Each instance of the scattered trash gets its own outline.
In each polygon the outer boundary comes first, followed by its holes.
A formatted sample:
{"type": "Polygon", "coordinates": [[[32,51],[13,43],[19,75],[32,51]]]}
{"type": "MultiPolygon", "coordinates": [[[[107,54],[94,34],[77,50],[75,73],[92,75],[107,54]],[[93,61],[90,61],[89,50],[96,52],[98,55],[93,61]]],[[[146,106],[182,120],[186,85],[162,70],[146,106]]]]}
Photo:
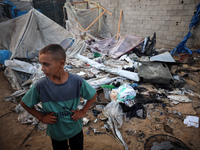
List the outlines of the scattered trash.
{"type": "Polygon", "coordinates": [[[82,71],[80,73],[76,73],[80,76],[82,76],[86,74],[86,73],[82,71]]]}
{"type": "Polygon", "coordinates": [[[155,110],[153,109],[148,112],[147,113],[147,118],[151,121],[155,123],[163,123],[165,120],[165,116],[163,111],[156,109],[155,110]]]}
{"type": "Polygon", "coordinates": [[[186,116],[186,118],[184,120],[184,124],[188,125],[186,126],[188,127],[192,126],[198,128],[199,128],[199,117],[195,116],[186,116]]]}
{"type": "Polygon", "coordinates": [[[88,124],[89,120],[88,118],[84,117],[83,119],[82,117],[83,124],[84,126],[88,124]]]}
{"type": "Polygon", "coordinates": [[[124,84],[125,85],[121,85],[118,90],[119,92],[117,96],[117,100],[121,102],[122,102],[128,99],[134,99],[136,95],[136,92],[131,86],[124,84]]]}
{"type": "Polygon", "coordinates": [[[167,97],[171,100],[177,102],[192,102],[192,100],[190,100],[187,96],[183,95],[168,95],[167,97]]]}

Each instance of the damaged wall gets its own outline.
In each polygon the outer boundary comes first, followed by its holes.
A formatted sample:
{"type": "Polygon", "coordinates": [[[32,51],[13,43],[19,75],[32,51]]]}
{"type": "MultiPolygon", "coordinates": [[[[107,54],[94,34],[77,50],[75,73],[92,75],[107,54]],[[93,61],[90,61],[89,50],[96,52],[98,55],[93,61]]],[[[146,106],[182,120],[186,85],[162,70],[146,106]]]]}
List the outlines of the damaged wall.
{"type": "MultiPolygon", "coordinates": [[[[152,37],[154,32],[158,33],[157,34],[157,41],[156,48],[175,48],[182,40],[189,31],[189,25],[198,4],[200,0],[96,0],[109,11],[114,15],[111,16],[107,14],[106,17],[107,24],[108,24],[112,34],[114,36],[117,32],[120,14],[120,11],[122,8],[123,12],[121,23],[120,34],[123,35],[127,34],[131,34],[135,36],[140,36],[145,37],[150,36],[152,37]]],[[[200,48],[200,23],[198,23],[197,27],[192,31],[193,35],[188,41],[186,45],[190,48],[196,48],[194,49],[200,48]]]]}

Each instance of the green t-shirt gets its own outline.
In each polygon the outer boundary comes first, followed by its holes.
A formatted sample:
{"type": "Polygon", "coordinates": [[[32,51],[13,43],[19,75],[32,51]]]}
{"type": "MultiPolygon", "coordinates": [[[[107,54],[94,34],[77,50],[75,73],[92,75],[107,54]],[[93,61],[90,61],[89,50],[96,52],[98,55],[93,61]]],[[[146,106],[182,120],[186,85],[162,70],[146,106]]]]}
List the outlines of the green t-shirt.
{"type": "Polygon", "coordinates": [[[57,122],[54,124],[48,124],[47,129],[47,134],[52,138],[56,140],[60,141],[71,138],[72,137],[79,133],[82,129],[82,120],[80,119],[77,121],[72,120],[71,117],[72,113],[71,110],[77,110],[77,107],[79,103],[81,97],[87,100],[88,100],[92,99],[96,92],[94,88],[93,88],[83,79],[77,75],[69,73],[69,75],[68,79],[65,83],[61,84],[57,84],[52,81],[47,77],[44,77],[38,80],[35,85],[34,84],[31,88],[22,99],[22,100],[27,106],[31,108],[36,104],[40,102],[42,103],[43,110],[47,113],[49,113],[54,112],[57,117],[57,122]]]}

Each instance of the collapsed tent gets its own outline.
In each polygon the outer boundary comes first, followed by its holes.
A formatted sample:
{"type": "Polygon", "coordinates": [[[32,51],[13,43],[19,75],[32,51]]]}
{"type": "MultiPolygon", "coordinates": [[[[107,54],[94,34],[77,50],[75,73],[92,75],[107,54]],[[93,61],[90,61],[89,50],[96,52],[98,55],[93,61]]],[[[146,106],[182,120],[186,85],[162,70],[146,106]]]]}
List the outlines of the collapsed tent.
{"type": "Polygon", "coordinates": [[[115,59],[126,53],[136,47],[144,41],[144,38],[140,37],[138,37],[130,35],[126,35],[124,36],[120,36],[119,40],[116,40],[114,35],[114,37],[103,40],[96,42],[92,43],[90,47],[94,50],[103,54],[108,55],[113,58],[115,59]]]}
{"type": "Polygon", "coordinates": [[[74,7],[68,2],[66,2],[64,7],[65,7],[67,11],[67,15],[68,21],[67,19],[66,27],[70,32],[75,34],[76,35],[80,35],[84,32],[87,32],[93,36],[99,38],[110,38],[111,36],[110,30],[104,20],[105,16],[104,11],[102,14],[102,10],[99,4],[97,5],[90,2],[87,3],[88,9],[87,7],[84,9],[79,9],[74,7]],[[99,17],[98,21],[94,22],[94,21],[99,17]],[[100,17],[98,16],[103,15],[100,17]],[[91,23],[95,22],[94,23],[94,24],[91,23]]]}
{"type": "Polygon", "coordinates": [[[28,13],[22,16],[9,20],[0,23],[0,28],[5,30],[0,30],[0,49],[9,49],[12,53],[11,59],[16,58],[34,58],[38,56],[38,52],[44,47],[49,44],[56,43],[54,44],[59,44],[64,39],[73,37],[74,36],[65,29],[35,9],[31,9],[28,13]]]}

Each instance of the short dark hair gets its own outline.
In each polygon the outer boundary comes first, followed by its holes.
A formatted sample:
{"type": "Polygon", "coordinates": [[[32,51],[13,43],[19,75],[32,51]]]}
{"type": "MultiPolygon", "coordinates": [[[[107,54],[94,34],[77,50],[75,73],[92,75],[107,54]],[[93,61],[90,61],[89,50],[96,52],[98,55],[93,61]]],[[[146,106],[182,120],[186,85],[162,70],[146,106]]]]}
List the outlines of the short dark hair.
{"type": "Polygon", "coordinates": [[[64,49],[58,44],[51,44],[47,46],[46,46],[42,49],[41,49],[39,53],[40,55],[43,54],[49,54],[49,53],[53,55],[56,60],[66,60],[66,55],[64,49]]]}

